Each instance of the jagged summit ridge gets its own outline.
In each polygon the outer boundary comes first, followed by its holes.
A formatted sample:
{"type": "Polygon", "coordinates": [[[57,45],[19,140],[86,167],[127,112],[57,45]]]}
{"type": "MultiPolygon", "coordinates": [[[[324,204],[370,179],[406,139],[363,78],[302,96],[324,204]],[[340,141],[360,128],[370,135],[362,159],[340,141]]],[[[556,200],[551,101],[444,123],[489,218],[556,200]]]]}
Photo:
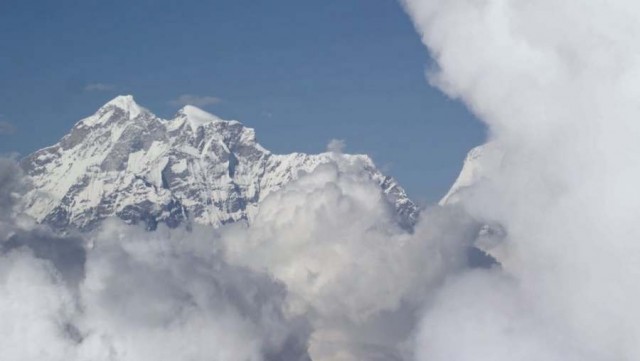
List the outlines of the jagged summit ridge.
{"type": "MultiPolygon", "coordinates": [[[[34,153],[23,160],[22,165],[34,186],[24,199],[25,212],[41,222],[47,223],[59,229],[76,228],[84,230],[92,229],[105,218],[115,216],[131,223],[144,223],[153,230],[159,221],[174,227],[186,221],[215,226],[241,220],[251,220],[265,196],[297,178],[300,172],[309,172],[319,165],[333,160],[330,153],[313,155],[298,153],[283,155],[272,154],[257,142],[254,130],[237,121],[224,120],[193,106],[186,106],[178,111],[173,119],[163,120],[136,103],[131,95],[117,97],[105,104],[94,114],[80,121],[57,144],[34,153]]],[[[400,223],[409,227],[416,219],[417,209],[396,181],[382,174],[368,157],[363,155],[344,155],[347,161],[362,164],[372,179],[379,183],[391,205],[396,209],[400,223]]]]}

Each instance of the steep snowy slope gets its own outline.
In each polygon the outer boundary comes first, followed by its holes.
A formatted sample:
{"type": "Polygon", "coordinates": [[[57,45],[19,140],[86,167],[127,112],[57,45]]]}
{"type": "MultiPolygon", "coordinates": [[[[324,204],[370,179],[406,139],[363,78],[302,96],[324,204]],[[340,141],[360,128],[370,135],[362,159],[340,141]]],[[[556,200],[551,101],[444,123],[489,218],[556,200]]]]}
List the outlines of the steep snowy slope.
{"type": "Polygon", "coordinates": [[[448,192],[439,202],[440,205],[452,204],[458,202],[461,194],[471,186],[480,182],[486,175],[491,173],[493,169],[497,168],[502,160],[502,153],[495,144],[490,142],[476,147],[469,151],[467,155],[460,173],[448,192]]]}
{"type": "MultiPolygon", "coordinates": [[[[70,227],[88,230],[107,217],[116,216],[130,223],[144,222],[151,230],[161,221],[173,227],[186,221],[215,226],[241,220],[251,220],[263,198],[299,176],[300,172],[309,172],[320,164],[332,161],[333,153],[313,155],[298,153],[283,155],[272,154],[257,143],[254,130],[236,121],[226,121],[192,106],[185,106],[172,120],[163,120],[137,104],[131,96],[119,96],[103,106],[93,115],[78,122],[69,133],[53,146],[37,151],[22,161],[22,165],[34,186],[24,199],[25,212],[41,222],[47,223],[60,230],[70,227]]],[[[411,226],[416,219],[417,209],[396,181],[377,170],[371,159],[364,155],[344,155],[343,159],[360,167],[379,183],[391,206],[396,208],[399,222],[404,226],[411,226]]]]}
{"type": "MultiPolygon", "coordinates": [[[[503,151],[495,143],[489,142],[474,148],[468,153],[463,165],[461,172],[447,194],[440,200],[439,205],[444,206],[450,206],[458,204],[462,201],[463,197],[473,196],[474,187],[486,180],[489,175],[496,174],[501,165],[504,155],[503,151]]],[[[486,267],[491,267],[499,263],[502,257],[502,251],[501,246],[506,236],[506,231],[501,224],[487,220],[483,220],[478,224],[479,230],[474,245],[469,254],[469,260],[472,265],[486,267]]]]}

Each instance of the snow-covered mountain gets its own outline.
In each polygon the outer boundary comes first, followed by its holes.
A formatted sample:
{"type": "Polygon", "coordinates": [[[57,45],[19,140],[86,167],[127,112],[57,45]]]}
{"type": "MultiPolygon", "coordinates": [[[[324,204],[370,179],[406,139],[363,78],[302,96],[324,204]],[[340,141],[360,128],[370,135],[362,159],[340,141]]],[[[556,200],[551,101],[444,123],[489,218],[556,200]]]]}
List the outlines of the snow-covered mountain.
{"type": "Polygon", "coordinates": [[[495,143],[489,142],[471,149],[465,159],[460,173],[452,186],[444,197],[438,203],[442,206],[457,203],[463,193],[474,185],[482,181],[487,175],[492,173],[499,166],[503,156],[502,152],[495,143]]]}
{"type": "MultiPolygon", "coordinates": [[[[449,191],[439,202],[439,206],[455,206],[460,204],[464,197],[473,196],[473,193],[482,182],[487,181],[489,176],[498,172],[504,157],[504,151],[495,143],[489,142],[472,149],[467,155],[460,173],[449,191]]],[[[506,231],[501,224],[488,220],[484,220],[478,226],[478,233],[474,242],[474,246],[469,254],[469,262],[477,266],[490,267],[501,262],[503,254],[501,247],[506,236],[506,231]]]]}
{"type": "MultiPolygon", "coordinates": [[[[130,223],[144,222],[149,229],[154,229],[160,221],[172,226],[187,222],[216,226],[241,220],[251,220],[265,196],[321,164],[332,161],[334,154],[328,153],[313,155],[298,153],[282,155],[272,154],[257,143],[254,130],[236,121],[226,121],[193,106],[184,106],[172,120],[161,119],[136,103],[131,95],[117,97],[103,106],[93,115],[78,122],[69,133],[53,146],[37,151],[22,161],[23,168],[33,184],[33,188],[23,199],[25,212],[41,222],[47,223],[58,229],[77,228],[88,231],[105,218],[116,216],[130,223]]],[[[390,204],[397,211],[399,224],[410,227],[416,220],[418,209],[395,180],[382,174],[366,155],[344,155],[342,159],[359,165],[379,184],[390,204]]]]}

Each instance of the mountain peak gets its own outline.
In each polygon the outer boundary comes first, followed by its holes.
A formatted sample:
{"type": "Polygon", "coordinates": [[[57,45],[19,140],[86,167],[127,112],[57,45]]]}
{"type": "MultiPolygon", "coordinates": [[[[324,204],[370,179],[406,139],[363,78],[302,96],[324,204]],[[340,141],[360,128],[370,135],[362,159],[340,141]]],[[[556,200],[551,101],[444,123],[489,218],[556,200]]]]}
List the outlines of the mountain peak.
{"type": "Polygon", "coordinates": [[[177,112],[176,118],[180,118],[184,119],[188,122],[191,129],[195,131],[201,126],[208,123],[222,121],[222,119],[214,115],[194,106],[190,105],[186,105],[177,112]]]}
{"type": "Polygon", "coordinates": [[[119,95],[114,98],[108,102],[100,108],[101,110],[113,108],[118,108],[130,114],[130,118],[134,118],[144,111],[144,108],[137,104],[132,95],[119,95]]]}
{"type": "Polygon", "coordinates": [[[440,205],[454,204],[460,201],[460,195],[469,188],[481,182],[487,174],[492,174],[494,170],[499,168],[504,154],[497,143],[489,142],[472,149],[467,155],[462,168],[456,180],[448,192],[439,202],[440,205]]]}
{"type": "Polygon", "coordinates": [[[136,118],[142,114],[149,114],[148,110],[147,110],[136,103],[132,95],[119,95],[100,107],[97,112],[93,115],[81,120],[76,126],[85,127],[92,127],[107,123],[114,113],[121,113],[117,116],[121,118],[130,119],[136,118]]]}
{"type": "Polygon", "coordinates": [[[131,95],[119,95],[114,98],[102,106],[102,108],[110,106],[115,106],[121,108],[128,108],[132,106],[138,106],[138,105],[135,101],[133,96],[131,95]]]}

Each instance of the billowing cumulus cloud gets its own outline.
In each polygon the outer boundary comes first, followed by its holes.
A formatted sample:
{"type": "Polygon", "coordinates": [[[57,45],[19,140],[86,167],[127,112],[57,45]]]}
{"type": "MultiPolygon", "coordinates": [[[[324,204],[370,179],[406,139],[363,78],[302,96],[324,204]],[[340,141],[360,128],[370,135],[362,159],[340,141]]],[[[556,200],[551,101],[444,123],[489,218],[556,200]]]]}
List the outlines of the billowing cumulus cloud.
{"type": "Polygon", "coordinates": [[[306,325],[303,321],[287,320],[280,307],[286,294],[284,286],[261,274],[226,264],[220,257],[211,241],[210,230],[201,229],[192,232],[163,230],[151,233],[113,221],[95,240],[88,253],[86,277],[80,288],[85,314],[79,323],[79,330],[87,334],[80,349],[83,357],[94,360],[145,360],[171,359],[190,360],[273,360],[279,359],[306,360],[306,325]]]}
{"type": "Polygon", "coordinates": [[[498,167],[489,167],[483,181],[466,191],[460,202],[472,216],[489,224],[500,224],[505,234],[490,249],[504,267],[498,272],[470,271],[457,276],[440,290],[438,300],[426,312],[418,339],[419,360],[536,360],[607,360],[640,358],[640,348],[636,341],[640,336],[640,293],[636,288],[640,247],[640,227],[636,219],[640,206],[640,161],[639,154],[640,44],[640,4],[634,1],[608,1],[430,0],[408,0],[403,1],[438,66],[429,73],[430,81],[451,96],[463,100],[490,128],[493,144],[503,154],[498,167]]]}
{"type": "MultiPolygon", "coordinates": [[[[0,348],[11,350],[11,359],[98,360],[120,361],[169,359],[208,360],[355,360],[409,360],[413,352],[411,343],[418,316],[432,292],[450,275],[466,270],[467,252],[477,231],[477,223],[455,207],[427,209],[411,233],[398,225],[396,214],[374,179],[363,169],[368,165],[352,161],[335,151],[333,160],[266,197],[250,227],[239,222],[216,230],[204,227],[170,229],[161,226],[155,233],[114,220],[104,223],[99,230],[90,234],[58,236],[11,211],[3,214],[4,225],[11,229],[3,233],[0,284],[7,296],[2,325],[9,337],[0,340],[0,348]],[[36,336],[43,341],[32,347],[18,341],[36,336]],[[36,292],[40,298],[22,302],[36,292]]],[[[18,174],[4,179],[1,194],[8,210],[24,186],[14,163],[7,161],[0,174],[18,174]]]]}
{"type": "Polygon", "coordinates": [[[225,263],[210,229],[178,230],[163,229],[152,233],[114,221],[105,223],[100,232],[78,236],[57,236],[45,227],[36,225],[11,210],[23,185],[17,166],[11,160],[1,160],[0,165],[0,199],[3,211],[0,215],[0,290],[3,296],[0,300],[0,346],[5,360],[163,360],[307,360],[308,322],[301,318],[289,317],[282,308],[286,295],[286,287],[268,275],[225,263]]]}
{"type": "Polygon", "coordinates": [[[405,344],[413,329],[415,312],[429,295],[429,290],[439,284],[444,276],[467,265],[466,251],[475,233],[475,223],[454,209],[436,209],[426,212],[413,233],[408,233],[396,224],[392,209],[375,182],[368,177],[362,166],[345,161],[339,153],[334,153],[335,162],[323,165],[264,200],[250,228],[238,226],[227,229],[223,239],[230,262],[247,266],[256,271],[266,271],[288,287],[287,306],[290,314],[306,316],[314,327],[310,348],[312,356],[317,360],[408,359],[405,344]]]}
{"type": "Polygon", "coordinates": [[[3,295],[0,299],[0,345],[3,351],[3,358],[10,360],[71,360],[75,350],[75,342],[72,336],[67,335],[67,327],[76,307],[73,297],[48,261],[35,258],[26,248],[10,252],[0,257],[0,291],[3,295]]]}

